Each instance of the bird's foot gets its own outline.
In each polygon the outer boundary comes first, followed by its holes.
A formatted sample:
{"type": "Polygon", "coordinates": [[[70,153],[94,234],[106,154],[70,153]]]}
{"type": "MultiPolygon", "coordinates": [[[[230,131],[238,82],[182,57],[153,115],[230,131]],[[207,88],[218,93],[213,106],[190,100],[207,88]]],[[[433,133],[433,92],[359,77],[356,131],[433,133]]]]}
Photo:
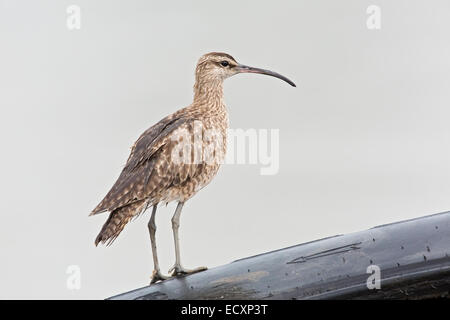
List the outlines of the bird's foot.
{"type": "Polygon", "coordinates": [[[150,285],[155,283],[159,281],[163,281],[172,278],[169,276],[164,275],[158,270],[153,270],[151,278],[150,285]]]}
{"type": "Polygon", "coordinates": [[[203,267],[199,267],[192,269],[187,269],[183,267],[180,265],[175,265],[170,269],[169,269],[168,273],[173,277],[181,275],[184,275],[196,273],[207,270],[207,267],[201,266],[203,267]]]}

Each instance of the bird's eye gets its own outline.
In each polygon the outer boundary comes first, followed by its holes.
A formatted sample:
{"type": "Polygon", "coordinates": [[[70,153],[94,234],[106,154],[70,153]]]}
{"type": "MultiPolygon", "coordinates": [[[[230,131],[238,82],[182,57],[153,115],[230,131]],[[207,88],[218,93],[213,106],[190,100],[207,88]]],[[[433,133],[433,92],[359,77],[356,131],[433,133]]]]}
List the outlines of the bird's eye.
{"type": "Polygon", "coordinates": [[[223,67],[227,67],[229,64],[229,62],[227,61],[221,61],[220,63],[223,67]]]}

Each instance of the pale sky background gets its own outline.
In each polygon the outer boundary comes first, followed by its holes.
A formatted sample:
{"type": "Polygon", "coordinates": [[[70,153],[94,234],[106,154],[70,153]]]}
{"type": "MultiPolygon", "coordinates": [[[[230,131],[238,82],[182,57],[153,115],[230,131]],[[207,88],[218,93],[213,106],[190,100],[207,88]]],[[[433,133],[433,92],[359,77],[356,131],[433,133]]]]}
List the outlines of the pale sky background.
{"type": "MultiPolygon", "coordinates": [[[[377,225],[450,210],[450,25],[448,1],[185,1],[173,2],[89,0],[57,1],[0,0],[0,141],[3,151],[1,159],[0,298],[100,299],[146,285],[153,269],[147,225],[150,211],[128,225],[111,247],[94,247],[94,240],[108,214],[87,217],[89,213],[112,186],[128,156],[131,145],[144,130],[168,114],[191,103],[194,70],[197,59],[203,54],[212,51],[225,51],[242,63],[274,70],[298,83],[295,89],[277,79],[258,75],[238,75],[226,81],[225,92],[232,128],[280,129],[280,170],[276,176],[260,176],[260,165],[224,165],[212,183],[186,204],[181,220],[182,261],[186,267],[222,265],[240,258],[328,236],[362,230],[377,225]],[[68,30],[66,9],[71,3],[81,7],[81,30],[68,30]],[[381,7],[381,30],[369,30],[366,25],[368,5],[381,7]],[[81,289],[67,289],[67,267],[75,264],[81,269],[81,289]]],[[[170,219],[175,208],[174,204],[159,209],[157,218],[159,255],[164,273],[174,263],[174,255],[170,219]]]]}

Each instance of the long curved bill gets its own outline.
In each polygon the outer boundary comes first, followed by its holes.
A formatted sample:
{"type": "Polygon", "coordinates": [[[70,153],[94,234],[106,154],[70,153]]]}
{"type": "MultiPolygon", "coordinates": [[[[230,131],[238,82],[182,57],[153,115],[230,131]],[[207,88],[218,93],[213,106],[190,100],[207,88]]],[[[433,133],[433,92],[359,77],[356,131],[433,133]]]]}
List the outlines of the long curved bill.
{"type": "Polygon", "coordinates": [[[239,73],[254,73],[267,75],[278,78],[290,84],[291,86],[296,87],[295,83],[293,82],[289,79],[275,72],[268,70],[257,68],[252,67],[240,64],[238,64],[237,67],[239,73]]]}

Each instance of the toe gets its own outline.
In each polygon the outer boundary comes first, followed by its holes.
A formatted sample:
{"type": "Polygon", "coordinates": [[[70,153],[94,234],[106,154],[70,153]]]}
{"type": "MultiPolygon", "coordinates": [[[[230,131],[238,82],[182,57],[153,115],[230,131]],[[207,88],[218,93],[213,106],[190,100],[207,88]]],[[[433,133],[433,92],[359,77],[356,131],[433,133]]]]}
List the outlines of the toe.
{"type": "Polygon", "coordinates": [[[159,281],[163,281],[169,279],[170,277],[171,276],[166,276],[155,270],[154,270],[152,274],[150,284],[153,284],[159,281]]]}

